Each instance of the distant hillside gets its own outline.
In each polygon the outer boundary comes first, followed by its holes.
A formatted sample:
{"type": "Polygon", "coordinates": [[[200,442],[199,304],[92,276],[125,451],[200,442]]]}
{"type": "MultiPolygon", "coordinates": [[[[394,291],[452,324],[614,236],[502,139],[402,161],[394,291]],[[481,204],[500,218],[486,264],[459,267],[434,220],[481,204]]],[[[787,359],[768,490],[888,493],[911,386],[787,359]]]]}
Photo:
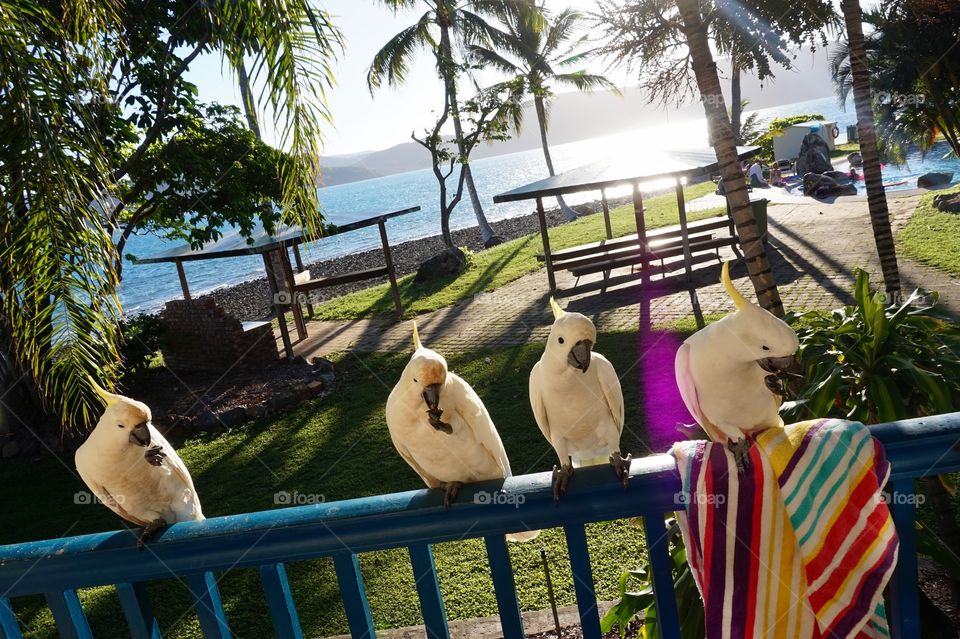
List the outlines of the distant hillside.
{"type": "Polygon", "coordinates": [[[332,186],[340,184],[365,180],[380,177],[385,174],[370,169],[364,166],[356,165],[335,166],[328,163],[322,163],[322,176],[320,182],[320,186],[332,186]]]}
{"type": "MultiPolygon", "coordinates": [[[[589,94],[575,92],[558,94],[552,104],[548,133],[551,144],[560,144],[613,134],[620,131],[667,122],[675,122],[703,118],[703,110],[698,102],[671,109],[649,104],[645,93],[633,87],[624,90],[622,96],[606,91],[589,94]]],[[[761,84],[755,76],[745,74],[742,81],[742,95],[749,101],[752,110],[829,96],[834,92],[828,68],[829,52],[824,50],[813,52],[805,48],[794,56],[794,71],[779,70],[778,77],[761,84]]],[[[322,162],[328,185],[350,181],[339,177],[349,175],[347,169],[355,169],[358,181],[364,174],[387,175],[429,167],[429,154],[413,141],[382,150],[323,158],[322,162]]],[[[524,128],[521,134],[507,141],[478,147],[474,153],[476,159],[538,148],[541,144],[532,102],[524,106],[524,128]]],[[[722,75],[727,76],[727,62],[717,61],[722,75]]],[[[729,82],[724,82],[725,92],[729,90],[729,82]]]]}

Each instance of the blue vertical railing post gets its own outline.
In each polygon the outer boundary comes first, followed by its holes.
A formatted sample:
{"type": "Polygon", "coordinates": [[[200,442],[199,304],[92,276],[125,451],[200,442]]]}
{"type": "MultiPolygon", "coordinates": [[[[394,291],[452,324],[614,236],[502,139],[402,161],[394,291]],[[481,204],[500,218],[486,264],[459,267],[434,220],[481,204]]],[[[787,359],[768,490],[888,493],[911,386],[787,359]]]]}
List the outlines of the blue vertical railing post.
{"type": "Polygon", "coordinates": [[[680,625],[672,572],[672,561],[669,554],[669,531],[665,529],[663,515],[659,513],[646,513],[644,517],[644,528],[652,576],[657,615],[660,628],[660,636],[664,639],[680,639],[680,625]]]}
{"type": "Polygon", "coordinates": [[[583,524],[577,524],[564,527],[582,631],[584,639],[600,639],[602,635],[600,628],[599,616],[585,528],[583,524]]]}
{"type": "Polygon", "coordinates": [[[899,539],[899,548],[897,565],[890,583],[890,594],[892,630],[893,639],[914,639],[920,636],[917,546],[917,540],[915,518],[915,495],[914,480],[910,478],[899,478],[891,481],[890,486],[892,498],[891,510],[899,539]]]}
{"type": "Polygon", "coordinates": [[[449,630],[444,606],[441,595],[431,546],[427,544],[417,544],[409,548],[414,578],[421,605],[421,609],[425,624],[427,639],[449,639],[449,630]]]}
{"type": "Polygon", "coordinates": [[[133,639],[162,639],[158,624],[152,612],[147,594],[145,585],[141,583],[117,583],[116,589],[127,624],[133,639]]]}
{"type": "Polygon", "coordinates": [[[16,617],[9,600],[5,597],[0,597],[0,639],[22,639],[22,635],[16,617]]]}
{"type": "Polygon", "coordinates": [[[375,639],[375,631],[357,557],[354,553],[341,553],[334,556],[334,565],[352,639],[375,639]]]}
{"type": "Polygon", "coordinates": [[[506,540],[503,535],[492,535],[484,538],[493,582],[504,639],[523,639],[525,635],[506,540]]]}
{"type": "Polygon", "coordinates": [[[277,637],[281,639],[303,639],[303,634],[284,565],[280,564],[261,565],[259,569],[262,585],[277,637]]]}
{"type": "Polygon", "coordinates": [[[188,576],[187,581],[194,601],[194,605],[204,636],[208,639],[230,639],[231,635],[214,573],[206,572],[188,576]]]}
{"type": "Polygon", "coordinates": [[[93,639],[92,633],[76,592],[72,589],[67,591],[46,593],[45,597],[53,615],[61,639],[93,639]]]}

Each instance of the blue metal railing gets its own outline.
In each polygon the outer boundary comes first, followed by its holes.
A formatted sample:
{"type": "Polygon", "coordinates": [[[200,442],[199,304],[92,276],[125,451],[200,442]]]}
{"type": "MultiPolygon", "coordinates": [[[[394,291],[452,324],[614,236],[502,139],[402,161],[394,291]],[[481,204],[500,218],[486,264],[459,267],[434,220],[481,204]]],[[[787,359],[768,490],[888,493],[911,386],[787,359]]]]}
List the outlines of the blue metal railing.
{"type": "MultiPolygon", "coordinates": [[[[256,566],[278,638],[303,638],[284,563],[331,556],[353,638],[373,638],[374,629],[357,558],[359,553],[405,546],[409,551],[428,637],[447,638],[449,634],[431,548],[433,543],[483,537],[505,638],[523,637],[523,625],[504,534],[530,528],[561,527],[565,533],[584,638],[598,639],[601,635],[584,524],[636,516],[644,517],[658,612],[664,638],[680,638],[666,536],[656,523],[676,507],[675,496],[681,489],[673,458],[664,454],[637,460],[632,465],[629,491],[625,491],[606,466],[579,470],[559,506],[553,504],[549,472],[465,486],[453,508],[444,511],[438,491],[424,490],[223,517],[174,525],[151,543],[149,552],[137,552],[128,531],[95,534],[0,547],[0,639],[20,639],[21,632],[9,598],[43,593],[62,637],[83,639],[93,637],[76,592],[78,588],[114,584],[131,633],[136,638],[159,639],[160,632],[146,595],[145,582],[177,576],[186,577],[205,638],[231,637],[228,620],[214,578],[215,571],[256,566]],[[473,497],[500,489],[524,498],[501,503],[473,497]]],[[[890,588],[894,638],[911,639],[920,636],[918,611],[915,500],[900,498],[914,493],[914,478],[960,470],[960,413],[877,425],[871,430],[884,446],[891,464],[892,513],[900,535],[899,564],[890,588]]]]}

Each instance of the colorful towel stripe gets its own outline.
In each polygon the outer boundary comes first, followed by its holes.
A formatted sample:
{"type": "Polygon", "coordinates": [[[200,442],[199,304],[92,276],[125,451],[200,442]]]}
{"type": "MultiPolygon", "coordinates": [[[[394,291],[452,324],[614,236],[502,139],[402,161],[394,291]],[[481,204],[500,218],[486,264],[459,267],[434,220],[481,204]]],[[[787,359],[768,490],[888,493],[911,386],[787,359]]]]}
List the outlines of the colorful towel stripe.
{"type": "Polygon", "coordinates": [[[724,445],[701,441],[676,443],[673,450],[683,481],[685,510],[679,517],[689,560],[705,602],[707,639],[768,638],[772,639],[863,638],[883,639],[889,636],[881,596],[896,563],[898,544],[890,513],[880,491],[890,472],[882,449],[862,424],[839,420],[818,420],[767,430],[754,437],[750,470],[738,474],[733,456],[724,445]]]}

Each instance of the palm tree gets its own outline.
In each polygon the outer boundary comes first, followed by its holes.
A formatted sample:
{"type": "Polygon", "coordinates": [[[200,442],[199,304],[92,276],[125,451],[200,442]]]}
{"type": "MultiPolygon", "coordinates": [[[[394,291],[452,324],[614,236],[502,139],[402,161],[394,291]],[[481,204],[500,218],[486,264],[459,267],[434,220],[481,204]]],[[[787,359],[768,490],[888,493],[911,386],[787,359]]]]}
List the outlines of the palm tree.
{"type": "Polygon", "coordinates": [[[716,64],[710,49],[706,25],[701,14],[700,2],[696,0],[676,0],[689,49],[690,61],[701,97],[708,125],[709,137],[717,155],[726,196],[737,231],[748,269],[760,306],[782,318],[784,310],[763,243],[759,236],[737,151],[737,142],[732,129],[723,97],[716,64]]]}
{"type": "Polygon", "coordinates": [[[898,265],[880,164],[870,86],[870,72],[867,62],[867,56],[862,23],[862,11],[858,0],[841,0],[841,6],[847,30],[850,68],[863,166],[863,175],[867,193],[869,213],[887,295],[894,296],[900,292],[900,283],[898,265]]]}
{"type": "MultiPolygon", "coordinates": [[[[583,70],[563,71],[583,62],[586,54],[578,50],[586,40],[585,34],[572,41],[573,36],[580,30],[585,20],[585,14],[566,8],[553,19],[543,5],[529,0],[521,0],[514,2],[503,2],[495,13],[504,26],[495,41],[497,46],[470,45],[470,53],[473,58],[500,71],[524,82],[527,92],[532,95],[539,126],[542,147],[549,175],[556,175],[547,139],[549,102],[552,96],[551,84],[568,85],[582,91],[590,91],[598,87],[620,92],[605,76],[587,73],[583,70]]],[[[576,213],[566,205],[562,197],[557,197],[560,207],[567,219],[576,219],[576,213]]],[[[522,121],[516,121],[518,133],[522,121]]]]}
{"type": "MultiPolygon", "coordinates": [[[[343,39],[324,13],[307,0],[241,0],[192,4],[182,16],[171,13],[182,4],[169,1],[169,9],[111,0],[82,0],[54,5],[33,0],[0,0],[0,45],[0,137],[10,144],[0,145],[0,277],[0,358],[17,369],[14,377],[3,374],[3,397],[12,386],[25,390],[66,428],[91,426],[100,410],[89,376],[108,384],[120,371],[116,253],[106,220],[116,217],[130,190],[130,172],[181,113],[171,91],[200,53],[221,52],[234,67],[245,54],[251,62],[252,77],[264,87],[259,100],[261,109],[269,106],[289,157],[278,169],[282,184],[283,219],[318,233],[322,222],[315,185],[322,123],[329,120],[323,93],[331,85],[330,62],[343,39]],[[159,57],[162,75],[146,82],[140,95],[157,108],[135,128],[116,107],[116,64],[143,42],[128,43],[147,32],[164,41],[146,53],[159,57]],[[145,15],[164,21],[174,14],[176,33],[137,22],[145,15]]],[[[15,410],[9,411],[29,428],[29,419],[15,410]]]]}
{"type": "MultiPolygon", "coordinates": [[[[454,48],[481,41],[492,33],[492,29],[475,9],[483,12],[496,3],[491,0],[422,0],[428,9],[417,22],[401,31],[388,41],[375,56],[368,71],[368,86],[371,92],[380,87],[385,79],[390,86],[398,86],[404,83],[411,60],[418,49],[426,48],[435,52],[438,71],[449,103],[458,153],[464,164],[464,180],[485,246],[491,246],[500,242],[486,219],[474,182],[469,161],[469,153],[465,153],[464,137],[457,94],[457,82],[462,68],[455,58],[454,48]]],[[[395,11],[415,6],[420,0],[380,0],[395,11]]]]}

